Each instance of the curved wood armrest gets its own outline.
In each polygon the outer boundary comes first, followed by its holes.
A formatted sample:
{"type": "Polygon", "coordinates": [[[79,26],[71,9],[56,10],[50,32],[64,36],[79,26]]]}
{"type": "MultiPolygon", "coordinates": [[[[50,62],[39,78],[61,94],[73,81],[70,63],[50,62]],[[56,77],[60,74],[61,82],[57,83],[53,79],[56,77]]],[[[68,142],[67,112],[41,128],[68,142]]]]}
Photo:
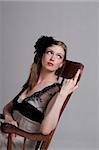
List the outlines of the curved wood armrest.
{"type": "Polygon", "coordinates": [[[40,133],[30,133],[18,128],[18,127],[15,126],[8,123],[2,123],[1,126],[1,130],[5,133],[6,133],[10,134],[8,133],[13,134],[14,133],[23,137],[27,138],[31,140],[38,141],[48,141],[53,133],[53,131],[48,135],[44,135],[40,133]]]}

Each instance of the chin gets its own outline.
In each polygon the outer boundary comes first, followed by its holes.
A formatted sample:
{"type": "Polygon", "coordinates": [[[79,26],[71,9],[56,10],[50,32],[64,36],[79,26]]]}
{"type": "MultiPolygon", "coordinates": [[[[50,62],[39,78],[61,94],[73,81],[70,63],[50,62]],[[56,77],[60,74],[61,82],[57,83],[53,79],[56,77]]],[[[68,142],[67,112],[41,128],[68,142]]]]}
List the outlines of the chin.
{"type": "Polygon", "coordinates": [[[55,72],[56,70],[57,69],[50,68],[46,68],[47,71],[51,72],[55,72]]]}
{"type": "Polygon", "coordinates": [[[52,72],[54,72],[58,69],[52,66],[46,66],[44,67],[47,71],[52,72]]]}

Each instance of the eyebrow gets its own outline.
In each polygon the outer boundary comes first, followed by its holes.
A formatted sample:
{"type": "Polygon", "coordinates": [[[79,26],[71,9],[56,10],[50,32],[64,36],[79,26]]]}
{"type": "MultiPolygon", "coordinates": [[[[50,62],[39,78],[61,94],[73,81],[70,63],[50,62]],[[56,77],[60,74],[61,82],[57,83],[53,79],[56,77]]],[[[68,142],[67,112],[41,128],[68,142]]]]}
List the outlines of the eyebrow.
{"type": "MultiPolygon", "coordinates": [[[[61,53],[56,53],[59,55],[65,56],[61,53]]],[[[46,50],[50,50],[53,51],[53,50],[49,48],[46,50]]]]}
{"type": "Polygon", "coordinates": [[[63,56],[65,56],[61,53],[56,53],[63,56]]]}

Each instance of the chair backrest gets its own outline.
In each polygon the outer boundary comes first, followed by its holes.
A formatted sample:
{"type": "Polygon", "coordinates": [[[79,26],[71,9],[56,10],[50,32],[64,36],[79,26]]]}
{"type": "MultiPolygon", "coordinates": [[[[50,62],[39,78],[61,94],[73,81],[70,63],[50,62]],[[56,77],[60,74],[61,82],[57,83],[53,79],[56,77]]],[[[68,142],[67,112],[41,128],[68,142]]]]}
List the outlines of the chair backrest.
{"type": "MultiPolygon", "coordinates": [[[[70,61],[71,60],[66,60],[65,64],[61,71],[61,77],[68,79],[70,79],[74,77],[78,69],[82,70],[81,71],[81,73],[80,74],[77,83],[79,81],[83,71],[84,65],[78,62],[70,61]]],[[[44,141],[41,146],[41,149],[45,149],[44,150],[48,148],[49,145],[55,131],[54,129],[48,136],[49,136],[48,141],[46,142],[44,141]]],[[[61,116],[63,111],[64,111],[65,108],[72,94],[73,93],[69,94],[64,103],[61,109],[60,115],[59,118],[59,120],[61,116]]]]}
{"type": "MultiPolygon", "coordinates": [[[[81,71],[80,75],[79,75],[77,83],[78,83],[81,77],[84,67],[84,65],[78,62],[74,62],[69,60],[66,60],[65,67],[64,67],[61,75],[63,78],[70,79],[74,77],[78,69],[82,70],[81,71]]],[[[68,94],[68,97],[67,97],[63,106],[61,110],[60,117],[69,99],[72,94],[72,92],[69,96],[68,94]]]]}

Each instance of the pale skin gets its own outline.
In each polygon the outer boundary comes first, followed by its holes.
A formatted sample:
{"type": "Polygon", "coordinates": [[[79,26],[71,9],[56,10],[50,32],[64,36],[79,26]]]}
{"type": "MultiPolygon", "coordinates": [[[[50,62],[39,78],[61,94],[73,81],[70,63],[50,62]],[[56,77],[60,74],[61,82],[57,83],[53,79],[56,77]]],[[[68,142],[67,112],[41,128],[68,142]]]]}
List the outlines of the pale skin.
{"type": "MultiPolygon", "coordinates": [[[[27,96],[30,96],[33,92],[38,91],[44,88],[45,86],[43,85],[50,85],[57,82],[57,76],[55,75],[55,71],[60,67],[63,65],[64,51],[62,47],[57,45],[53,45],[53,46],[47,48],[45,54],[43,54],[42,61],[42,66],[40,75],[37,83],[35,87],[34,87],[27,95],[25,90],[24,94],[23,92],[20,97],[24,100],[27,96]],[[47,64],[50,63],[52,64],[47,64]]],[[[51,100],[48,105],[46,110],[44,114],[44,118],[41,124],[40,131],[42,134],[46,135],[50,133],[56,127],[58,120],[60,112],[61,109],[63,104],[66,99],[66,98],[69,94],[73,92],[78,88],[77,81],[78,78],[80,73],[80,70],[78,70],[74,78],[72,79],[67,80],[67,79],[64,80],[63,85],[61,89],[51,100]]],[[[5,122],[11,123],[12,124],[16,126],[18,126],[16,121],[14,120],[13,119],[12,114],[11,116],[13,105],[12,101],[11,101],[4,107],[3,112],[3,113],[5,117],[5,122]]]]}

